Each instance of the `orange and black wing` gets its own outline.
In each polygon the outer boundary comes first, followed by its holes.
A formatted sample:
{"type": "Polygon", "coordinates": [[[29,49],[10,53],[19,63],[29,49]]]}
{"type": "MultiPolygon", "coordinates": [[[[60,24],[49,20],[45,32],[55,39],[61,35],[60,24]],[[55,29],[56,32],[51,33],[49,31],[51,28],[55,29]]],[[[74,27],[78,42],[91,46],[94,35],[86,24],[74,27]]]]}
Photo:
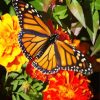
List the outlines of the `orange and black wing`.
{"type": "Polygon", "coordinates": [[[80,53],[82,52],[69,45],[64,41],[64,42],[57,40],[55,43],[57,47],[57,51],[59,55],[61,69],[70,70],[71,70],[82,73],[88,75],[93,73],[93,71],[91,63],[89,63],[89,62],[84,55],[85,54],[80,53]]]}
{"type": "Polygon", "coordinates": [[[20,45],[21,46],[23,51],[28,58],[30,59],[35,58],[32,64],[35,67],[41,71],[45,73],[55,73],[59,71],[61,69],[68,70],[72,70],[78,72],[80,72],[84,74],[91,74],[92,72],[92,66],[87,60],[82,53],[69,45],[66,42],[57,40],[57,37],[53,43],[52,43],[48,40],[52,39],[49,37],[52,37],[49,29],[48,28],[41,19],[41,17],[38,13],[36,9],[35,9],[29,4],[25,3],[21,0],[13,0],[13,4],[17,13],[17,14],[19,18],[19,22],[22,29],[19,35],[19,39],[20,45]]]}
{"type": "Polygon", "coordinates": [[[21,0],[12,0],[13,5],[17,14],[19,19],[19,23],[21,27],[22,30],[21,31],[19,35],[19,40],[20,46],[21,46],[23,51],[28,58],[31,59],[35,57],[38,52],[42,47],[44,45],[48,38],[51,34],[49,29],[48,28],[41,19],[42,17],[43,16],[39,15],[36,9],[32,7],[32,5],[26,3],[21,0]]]}
{"type": "Polygon", "coordinates": [[[44,53],[39,59],[35,59],[33,62],[33,66],[34,66],[40,70],[44,73],[55,73],[62,69],[63,70],[72,70],[78,72],[80,72],[84,74],[88,75],[92,73],[92,66],[81,52],[77,50],[73,47],[69,45],[65,42],[64,42],[57,40],[56,40],[54,44],[52,44],[48,47],[44,53]]]}

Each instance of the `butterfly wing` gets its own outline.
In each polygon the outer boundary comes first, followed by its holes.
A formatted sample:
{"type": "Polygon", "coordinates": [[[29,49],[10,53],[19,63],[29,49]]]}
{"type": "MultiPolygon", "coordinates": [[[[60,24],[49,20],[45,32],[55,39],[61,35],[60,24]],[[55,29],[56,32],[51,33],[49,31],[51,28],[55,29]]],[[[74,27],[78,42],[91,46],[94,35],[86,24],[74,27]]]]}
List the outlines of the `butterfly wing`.
{"type": "Polygon", "coordinates": [[[46,42],[48,38],[51,34],[49,29],[48,28],[40,18],[42,17],[42,16],[38,14],[37,10],[31,6],[32,5],[26,3],[21,0],[12,0],[13,5],[17,14],[19,19],[19,23],[22,29],[19,35],[19,40],[20,46],[21,46],[23,51],[28,58],[31,59],[35,57],[38,52],[42,47],[45,42],[46,42]]]}
{"type": "Polygon", "coordinates": [[[35,67],[41,71],[45,73],[55,73],[61,69],[70,70],[72,70],[86,74],[91,74],[92,72],[92,67],[90,63],[87,60],[82,53],[69,45],[66,42],[57,40],[54,43],[47,46],[46,44],[48,40],[48,37],[51,36],[50,30],[48,28],[40,18],[42,18],[41,17],[35,9],[30,5],[25,3],[21,0],[13,0],[13,4],[17,13],[17,14],[19,18],[19,22],[22,29],[22,30],[19,35],[19,39],[20,45],[21,46],[23,51],[26,55],[27,57],[31,59],[32,58],[37,57],[37,53],[38,55],[40,51],[41,52],[43,53],[40,57],[34,60],[33,63],[34,67],[35,67]],[[43,50],[44,49],[42,48],[47,48],[45,49],[43,50]]]}
{"type": "Polygon", "coordinates": [[[64,42],[57,40],[56,41],[54,44],[51,44],[40,58],[35,60],[33,63],[33,67],[34,66],[40,70],[44,73],[55,73],[59,71],[60,69],[67,70],[73,70],[77,72],[80,72],[87,75],[92,73],[92,66],[87,60],[81,52],[77,50],[73,47],[69,45],[65,42],[64,42]]]}
{"type": "Polygon", "coordinates": [[[39,59],[35,59],[33,62],[33,66],[35,67],[44,73],[55,73],[59,70],[57,69],[60,69],[60,67],[58,67],[58,59],[56,57],[55,48],[54,44],[51,44],[46,50],[43,54],[39,59]]]}
{"type": "Polygon", "coordinates": [[[60,63],[61,69],[69,70],[73,70],[77,72],[80,72],[87,75],[91,74],[93,72],[91,63],[89,63],[85,56],[78,50],[73,47],[69,45],[64,41],[64,42],[58,40],[56,41],[57,51],[58,53],[60,58],[58,59],[60,59],[60,63]]]}

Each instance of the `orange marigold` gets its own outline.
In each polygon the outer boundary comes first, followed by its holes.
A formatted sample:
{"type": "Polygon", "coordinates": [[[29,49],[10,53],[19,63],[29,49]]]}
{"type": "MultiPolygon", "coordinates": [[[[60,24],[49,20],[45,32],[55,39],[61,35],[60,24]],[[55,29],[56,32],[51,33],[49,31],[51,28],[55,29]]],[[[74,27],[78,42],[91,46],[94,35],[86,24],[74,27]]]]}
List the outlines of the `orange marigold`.
{"type": "Polygon", "coordinates": [[[18,41],[18,34],[20,31],[21,30],[19,25],[17,16],[12,16],[12,17],[8,14],[4,14],[6,15],[1,16],[0,25],[0,64],[4,66],[5,66],[5,67],[8,72],[13,71],[17,71],[21,68],[22,64],[24,64],[27,60],[25,56],[24,57],[19,46],[18,41]]]}
{"type": "Polygon", "coordinates": [[[92,96],[92,94],[88,86],[89,82],[89,81],[86,77],[79,73],[74,73],[74,71],[60,71],[53,77],[49,78],[49,82],[46,88],[43,92],[43,100],[90,100],[90,99],[92,96]]]}

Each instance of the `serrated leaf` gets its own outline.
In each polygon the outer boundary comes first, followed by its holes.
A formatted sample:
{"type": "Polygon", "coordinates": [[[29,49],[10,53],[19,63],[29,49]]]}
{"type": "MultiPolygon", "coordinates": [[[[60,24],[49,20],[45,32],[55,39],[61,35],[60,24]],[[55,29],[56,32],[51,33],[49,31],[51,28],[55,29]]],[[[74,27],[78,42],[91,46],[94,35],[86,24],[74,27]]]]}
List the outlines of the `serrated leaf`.
{"type": "Polygon", "coordinates": [[[10,0],[4,0],[7,5],[12,1],[10,0]]]}
{"type": "Polygon", "coordinates": [[[34,6],[32,7],[34,7],[39,11],[43,11],[43,4],[42,0],[36,0],[28,2],[34,6]]]}
{"type": "Polygon", "coordinates": [[[82,25],[86,28],[86,25],[84,15],[83,10],[81,6],[78,2],[77,0],[66,0],[66,3],[68,7],[71,12],[82,25]]]}
{"type": "Polygon", "coordinates": [[[12,100],[16,100],[16,98],[14,94],[12,96],[12,100]]]}
{"type": "Polygon", "coordinates": [[[20,95],[24,100],[32,100],[30,98],[26,93],[20,92],[19,96],[20,95]]]}
{"type": "Polygon", "coordinates": [[[98,52],[99,50],[100,52],[100,33],[99,35],[94,46],[91,56],[92,56],[98,52]]]}

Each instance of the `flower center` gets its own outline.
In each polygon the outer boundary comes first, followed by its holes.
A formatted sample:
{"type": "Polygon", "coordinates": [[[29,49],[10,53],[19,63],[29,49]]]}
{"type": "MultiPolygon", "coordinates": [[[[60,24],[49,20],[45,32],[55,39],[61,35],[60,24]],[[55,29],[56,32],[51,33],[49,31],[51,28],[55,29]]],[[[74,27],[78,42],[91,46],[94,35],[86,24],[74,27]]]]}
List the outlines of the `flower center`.
{"type": "Polygon", "coordinates": [[[60,92],[61,90],[61,95],[62,95],[70,99],[74,98],[75,94],[73,88],[72,90],[71,86],[66,86],[68,87],[64,86],[59,86],[60,92]]]}

